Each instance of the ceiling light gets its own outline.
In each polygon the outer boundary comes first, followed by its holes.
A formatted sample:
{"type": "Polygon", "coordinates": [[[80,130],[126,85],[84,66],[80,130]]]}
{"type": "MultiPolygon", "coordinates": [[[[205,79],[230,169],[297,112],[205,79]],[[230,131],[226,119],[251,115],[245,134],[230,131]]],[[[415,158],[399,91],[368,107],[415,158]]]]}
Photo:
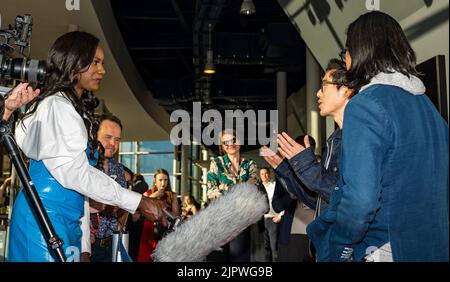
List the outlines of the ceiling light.
{"type": "Polygon", "coordinates": [[[240,14],[245,15],[251,15],[255,13],[256,13],[256,11],[254,3],[253,4],[252,0],[243,0],[243,1],[240,8],[240,14]]]}
{"type": "Polygon", "coordinates": [[[204,71],[202,71],[206,74],[213,74],[216,72],[215,69],[213,58],[213,52],[211,46],[211,24],[209,24],[209,47],[206,54],[206,62],[205,64],[204,71]]]}
{"type": "Polygon", "coordinates": [[[212,50],[208,50],[207,52],[206,65],[205,63],[204,73],[207,74],[214,74],[215,72],[215,67],[213,61],[213,54],[212,50]]]}

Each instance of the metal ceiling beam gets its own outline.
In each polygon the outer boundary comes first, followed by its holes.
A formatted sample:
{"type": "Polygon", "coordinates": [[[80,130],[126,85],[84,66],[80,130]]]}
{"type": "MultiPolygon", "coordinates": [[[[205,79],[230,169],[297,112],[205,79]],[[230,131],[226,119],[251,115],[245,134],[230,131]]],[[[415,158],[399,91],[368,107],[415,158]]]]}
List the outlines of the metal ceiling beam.
{"type": "Polygon", "coordinates": [[[250,96],[245,97],[239,96],[211,96],[211,99],[224,100],[225,100],[236,102],[240,102],[238,101],[245,102],[266,102],[275,101],[275,97],[271,97],[267,95],[261,95],[252,97],[254,96],[248,97],[250,96]]]}
{"type": "MultiPolygon", "coordinates": [[[[138,58],[138,61],[154,61],[158,62],[159,61],[176,60],[180,60],[179,56],[175,57],[176,56],[171,56],[163,57],[160,56],[156,57],[142,57],[138,58]]],[[[178,50],[175,51],[178,53],[178,50]]]]}
{"type": "Polygon", "coordinates": [[[127,20],[150,20],[171,21],[175,21],[179,20],[179,18],[173,17],[166,17],[148,16],[125,16],[127,17],[123,17],[127,20]]]}
{"type": "Polygon", "coordinates": [[[168,46],[163,45],[159,46],[132,46],[128,48],[129,50],[134,51],[141,51],[160,50],[174,50],[191,49],[193,48],[192,45],[186,45],[172,46],[168,46]]]}
{"type": "Polygon", "coordinates": [[[191,66],[186,60],[185,55],[184,57],[180,50],[176,50],[177,56],[182,62],[188,72],[188,73],[193,74],[193,70],[191,66]]]}
{"type": "Polygon", "coordinates": [[[187,23],[187,22],[181,9],[177,1],[175,0],[171,0],[171,3],[176,15],[178,15],[177,16],[181,23],[181,25],[187,32],[191,32],[191,29],[187,23]]]}

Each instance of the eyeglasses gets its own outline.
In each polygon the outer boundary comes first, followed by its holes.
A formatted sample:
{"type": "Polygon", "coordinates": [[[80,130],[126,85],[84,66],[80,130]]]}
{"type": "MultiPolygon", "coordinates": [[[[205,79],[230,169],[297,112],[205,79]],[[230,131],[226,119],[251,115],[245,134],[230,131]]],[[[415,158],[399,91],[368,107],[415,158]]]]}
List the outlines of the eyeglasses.
{"type": "Polygon", "coordinates": [[[235,144],[236,144],[236,139],[235,137],[233,138],[228,140],[224,140],[222,143],[223,145],[228,146],[235,144]]]}
{"type": "Polygon", "coordinates": [[[321,88],[322,94],[324,91],[324,89],[326,85],[340,85],[339,83],[327,80],[322,80],[321,88]]]}
{"type": "Polygon", "coordinates": [[[347,48],[344,47],[339,54],[339,56],[341,60],[341,61],[345,63],[346,55],[347,48]]]}

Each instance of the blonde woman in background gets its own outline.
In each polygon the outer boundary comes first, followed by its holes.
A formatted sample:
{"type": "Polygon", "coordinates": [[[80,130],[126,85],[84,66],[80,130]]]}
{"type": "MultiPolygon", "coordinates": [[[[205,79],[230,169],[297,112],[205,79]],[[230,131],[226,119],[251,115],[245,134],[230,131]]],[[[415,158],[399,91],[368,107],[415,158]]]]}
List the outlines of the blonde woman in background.
{"type": "MultiPolygon", "coordinates": [[[[219,156],[215,156],[211,163],[207,178],[207,185],[208,191],[207,193],[208,199],[212,200],[220,196],[233,185],[244,182],[256,183],[257,175],[257,167],[255,161],[249,159],[245,159],[241,154],[240,150],[242,144],[232,129],[226,129],[220,135],[219,156]]],[[[212,253],[207,257],[207,261],[213,261],[250,262],[250,228],[247,228],[231,241],[219,250],[212,253]]]]}

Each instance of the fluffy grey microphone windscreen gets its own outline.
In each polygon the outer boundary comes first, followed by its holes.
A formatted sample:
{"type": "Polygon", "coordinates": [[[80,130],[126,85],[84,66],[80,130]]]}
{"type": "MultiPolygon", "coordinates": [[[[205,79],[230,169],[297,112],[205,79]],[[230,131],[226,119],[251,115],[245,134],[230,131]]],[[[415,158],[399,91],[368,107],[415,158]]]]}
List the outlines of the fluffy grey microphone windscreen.
{"type": "Polygon", "coordinates": [[[203,261],[208,254],[230,241],[246,228],[260,219],[268,210],[268,204],[266,195],[258,190],[257,186],[247,183],[241,183],[230,188],[225,194],[211,202],[211,204],[183,223],[159,242],[152,256],[154,261],[165,262],[196,262],[203,261]]]}

